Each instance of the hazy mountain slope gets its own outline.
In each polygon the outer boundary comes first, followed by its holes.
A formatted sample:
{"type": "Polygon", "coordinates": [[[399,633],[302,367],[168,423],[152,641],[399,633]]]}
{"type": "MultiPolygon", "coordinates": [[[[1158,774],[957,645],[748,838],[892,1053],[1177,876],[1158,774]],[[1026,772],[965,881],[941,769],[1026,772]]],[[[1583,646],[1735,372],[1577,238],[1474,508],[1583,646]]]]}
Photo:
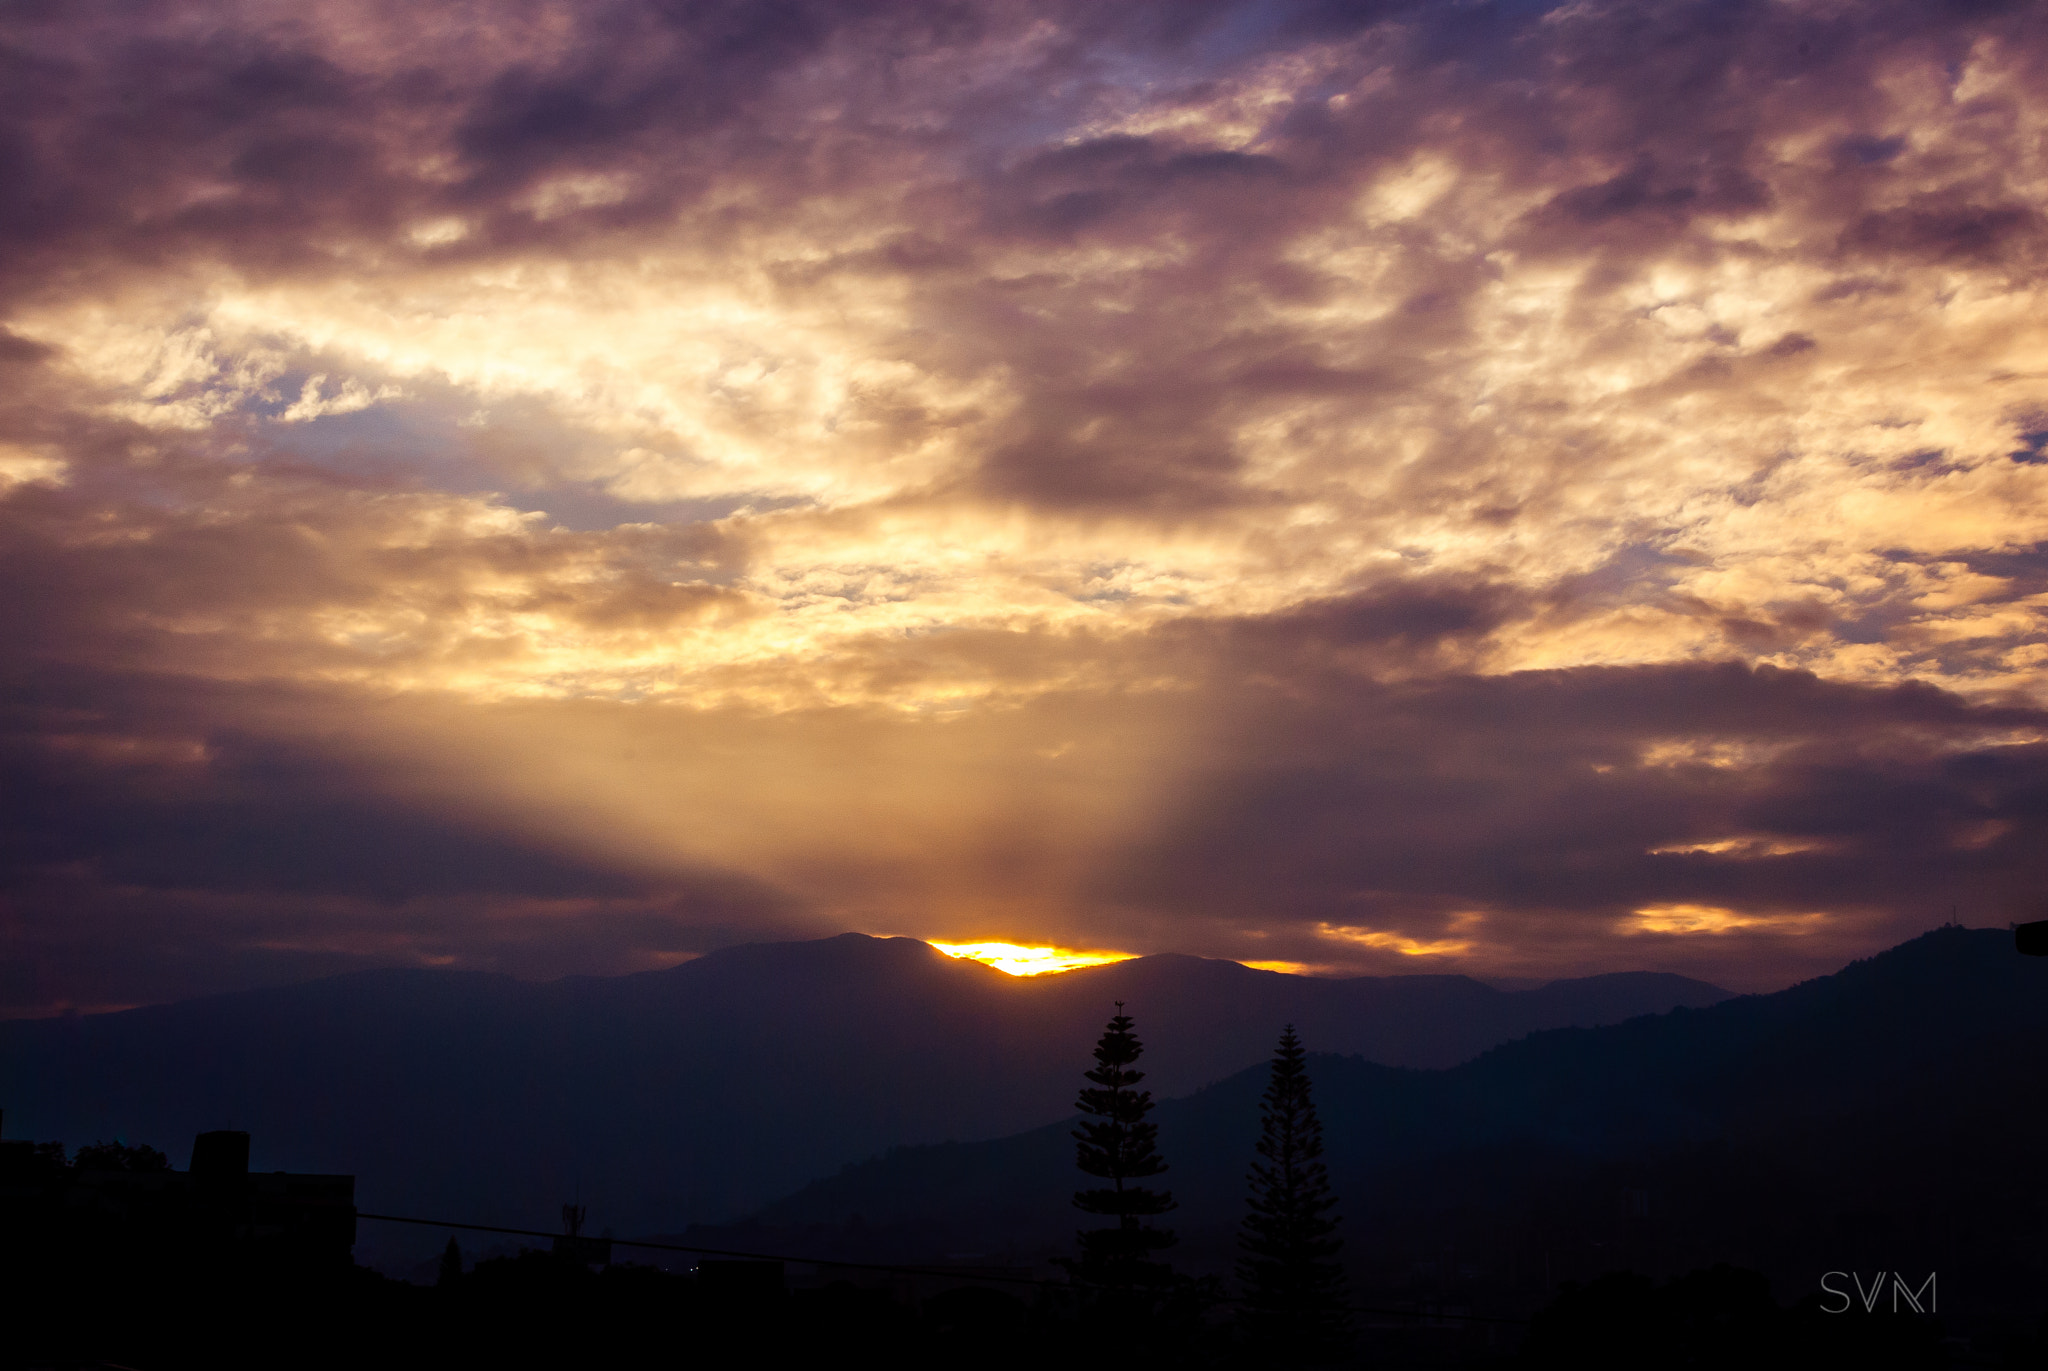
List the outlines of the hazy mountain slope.
{"type": "Polygon", "coordinates": [[[1157,957],[1055,977],[1022,981],[909,940],[846,936],[813,942],[733,947],[659,973],[530,984],[472,972],[382,971],[77,1020],[0,1023],[0,1101],[9,1134],[83,1142],[117,1135],[163,1145],[180,1165],[193,1132],[227,1125],[251,1130],[257,1167],[355,1172],[365,1207],[521,1224],[547,1222],[563,1199],[582,1198],[598,1222],[624,1227],[722,1218],[893,1144],[1000,1135],[1063,1116],[1112,1000],[1129,1000],[1153,1045],[1162,1089],[1188,1091],[1263,1058],[1283,1021],[1297,1021],[1313,1042],[1403,1060],[1450,1060],[1563,1018],[1594,1022],[1722,996],[1715,988],[1673,977],[1608,977],[1511,995],[1457,976],[1320,981],[1187,957],[1157,957]]]}

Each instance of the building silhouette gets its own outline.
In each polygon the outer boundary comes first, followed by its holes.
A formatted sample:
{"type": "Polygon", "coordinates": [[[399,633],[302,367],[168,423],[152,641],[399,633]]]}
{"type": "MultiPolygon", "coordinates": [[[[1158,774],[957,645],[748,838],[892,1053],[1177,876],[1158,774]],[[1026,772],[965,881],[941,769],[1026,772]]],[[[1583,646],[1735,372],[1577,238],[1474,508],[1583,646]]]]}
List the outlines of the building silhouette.
{"type": "Polygon", "coordinates": [[[164,1258],[188,1262],[262,1262],[275,1268],[349,1267],[356,1233],[353,1175],[249,1171],[249,1134],[235,1130],[197,1134],[187,1169],[132,1169],[66,1164],[61,1147],[22,1140],[0,1140],[0,1222],[29,1250],[52,1255],[85,1249],[97,1260],[164,1258]]]}

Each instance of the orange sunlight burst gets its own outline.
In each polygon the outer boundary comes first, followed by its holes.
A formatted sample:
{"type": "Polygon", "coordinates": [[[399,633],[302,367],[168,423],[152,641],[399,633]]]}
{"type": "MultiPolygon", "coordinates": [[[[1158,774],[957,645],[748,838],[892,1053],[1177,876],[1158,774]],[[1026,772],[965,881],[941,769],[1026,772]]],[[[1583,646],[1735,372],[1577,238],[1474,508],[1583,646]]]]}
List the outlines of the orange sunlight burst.
{"type": "Polygon", "coordinates": [[[948,956],[979,961],[1014,976],[1030,976],[1065,971],[1131,959],[1136,954],[1108,951],[1079,951],[1046,946],[1027,946],[1001,942],[984,942],[965,944],[933,942],[931,946],[948,956]]]}

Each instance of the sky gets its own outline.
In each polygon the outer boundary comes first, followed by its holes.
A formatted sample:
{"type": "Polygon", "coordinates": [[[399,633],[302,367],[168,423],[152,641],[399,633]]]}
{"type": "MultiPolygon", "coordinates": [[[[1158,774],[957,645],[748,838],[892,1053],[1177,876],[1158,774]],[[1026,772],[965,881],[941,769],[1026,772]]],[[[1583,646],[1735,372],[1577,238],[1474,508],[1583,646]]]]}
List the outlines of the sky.
{"type": "Polygon", "coordinates": [[[23,1],[0,20],[0,1015],[87,1012],[387,965],[473,967],[538,978],[648,970],[735,942],[861,932],[1127,953],[1184,952],[1336,974],[1560,976],[1659,968],[1760,991],[1826,972],[1950,919],[1983,926],[2048,915],[2048,30],[2036,5],[1957,0],[1678,0],[1638,3],[1040,0],[23,1]]]}

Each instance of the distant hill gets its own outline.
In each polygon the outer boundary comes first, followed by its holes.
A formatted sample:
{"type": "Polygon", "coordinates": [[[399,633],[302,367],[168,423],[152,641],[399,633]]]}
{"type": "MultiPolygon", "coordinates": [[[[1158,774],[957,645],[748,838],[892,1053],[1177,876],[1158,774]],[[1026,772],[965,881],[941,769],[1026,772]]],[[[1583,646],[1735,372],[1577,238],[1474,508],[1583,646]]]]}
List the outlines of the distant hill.
{"type": "Polygon", "coordinates": [[[1715,987],[1664,974],[1602,976],[1509,993],[1457,975],[1318,980],[1190,957],[1162,956],[1027,980],[944,956],[920,941],[847,935],[820,941],[732,947],[662,972],[531,984],[485,973],[384,970],[101,1016],[0,1024],[0,1098],[7,1134],[80,1143],[119,1136],[165,1147],[180,1166],[194,1132],[226,1126],[250,1130],[256,1167],[357,1173],[363,1207],[523,1226],[549,1226],[560,1202],[580,1197],[597,1223],[625,1229],[729,1218],[820,1175],[898,1144],[997,1136],[1064,1116],[1113,1000],[1128,1000],[1150,1044],[1155,1086],[1167,1093],[1191,1091],[1261,1060],[1287,1020],[1316,1045],[1399,1064],[1446,1065],[1537,1029],[1608,1022],[1727,998],[1715,987]]]}
{"type": "MultiPolygon", "coordinates": [[[[2040,1064],[2048,1058],[2048,960],[2016,956],[2009,932],[1946,928],[1792,989],[1604,1027],[1540,1032],[1447,1070],[1397,1069],[1353,1057],[1315,1056],[1311,1067],[1356,1268],[1383,1291],[1435,1289],[1441,1298],[1526,1308],[1559,1278],[1627,1267],[1675,1272],[1727,1260],[1774,1273],[1786,1298],[1814,1290],[1826,1270],[1940,1272],[1945,1312],[1998,1310],[2030,1321],[2048,1307],[2048,1170],[2039,1162],[2048,1124],[2040,1064]]],[[[757,1239],[843,1256],[862,1246],[910,1257],[964,1246],[1040,1253],[1068,1248],[1078,1219],[1066,1201],[1077,1183],[1069,1121],[988,1142],[902,1149],[810,1185],[756,1215],[757,1239]]],[[[1186,1265],[1226,1270],[1257,1125],[1262,1066],[1155,1109],[1186,1265]]]]}

